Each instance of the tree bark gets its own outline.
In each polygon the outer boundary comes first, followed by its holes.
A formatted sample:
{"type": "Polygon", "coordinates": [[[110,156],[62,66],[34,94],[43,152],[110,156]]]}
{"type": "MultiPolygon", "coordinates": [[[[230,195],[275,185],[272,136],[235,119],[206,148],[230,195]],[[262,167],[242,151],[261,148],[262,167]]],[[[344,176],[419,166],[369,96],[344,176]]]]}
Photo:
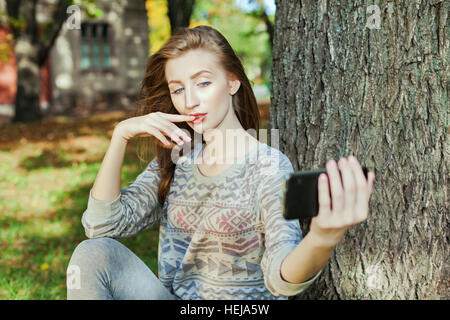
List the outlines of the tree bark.
{"type": "MultiPolygon", "coordinates": [[[[299,299],[449,299],[449,220],[447,194],[448,160],[449,149],[447,116],[448,96],[447,76],[448,72],[448,50],[447,17],[449,9],[449,1],[379,2],[379,29],[376,28],[376,12],[369,10],[366,1],[277,1],[272,72],[271,107],[268,128],[280,128],[280,148],[291,160],[295,170],[323,169],[328,160],[355,155],[361,163],[377,173],[370,205],[370,214],[368,220],[348,230],[343,240],[339,243],[321,277],[299,299]]],[[[301,221],[303,234],[308,233],[309,221],[301,221]]]]}
{"type": "Polygon", "coordinates": [[[168,10],[168,16],[170,21],[171,29],[172,36],[177,30],[177,28],[184,27],[189,27],[191,17],[195,3],[195,0],[167,0],[168,10]]]}

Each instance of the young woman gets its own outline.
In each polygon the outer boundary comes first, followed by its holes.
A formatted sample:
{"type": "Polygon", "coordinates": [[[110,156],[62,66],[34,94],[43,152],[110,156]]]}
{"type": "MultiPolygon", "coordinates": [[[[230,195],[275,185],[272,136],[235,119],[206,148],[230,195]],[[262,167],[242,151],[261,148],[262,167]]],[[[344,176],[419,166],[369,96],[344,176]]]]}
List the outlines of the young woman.
{"type": "Polygon", "coordinates": [[[111,141],[89,196],[88,206],[81,219],[89,239],[80,243],[73,253],[67,270],[68,299],[286,299],[303,291],[318,277],[334,249],[348,228],[367,219],[369,199],[375,175],[369,171],[367,182],[356,157],[341,158],[338,166],[334,160],[327,162],[327,174],[319,180],[319,215],[312,219],[309,233],[303,238],[298,220],[285,220],[281,215],[282,175],[293,170],[291,162],[283,153],[254,138],[249,129],[259,130],[259,115],[255,98],[241,62],[225,38],[216,30],[207,26],[180,29],[149,59],[141,90],[142,96],[136,116],[122,121],[115,127],[111,141]],[[136,136],[153,136],[156,140],[155,157],[131,185],[120,190],[121,169],[127,142],[136,136]],[[158,255],[158,277],[131,251],[113,238],[129,237],[158,223],[160,227],[158,255]],[[180,145],[189,152],[180,157],[180,145]],[[200,135],[205,140],[194,143],[200,135]]]}

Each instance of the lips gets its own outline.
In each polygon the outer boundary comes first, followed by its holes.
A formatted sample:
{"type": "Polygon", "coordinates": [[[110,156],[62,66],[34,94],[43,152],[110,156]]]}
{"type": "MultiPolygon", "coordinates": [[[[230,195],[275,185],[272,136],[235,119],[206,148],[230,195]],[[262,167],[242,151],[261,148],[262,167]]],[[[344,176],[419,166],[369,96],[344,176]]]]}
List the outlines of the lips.
{"type": "Polygon", "coordinates": [[[202,116],[207,114],[205,113],[196,113],[192,114],[189,114],[189,116],[202,116]]]}
{"type": "Polygon", "coordinates": [[[196,124],[203,122],[206,117],[206,113],[195,113],[194,114],[190,114],[188,115],[193,116],[197,117],[192,121],[195,125],[196,124]]]}

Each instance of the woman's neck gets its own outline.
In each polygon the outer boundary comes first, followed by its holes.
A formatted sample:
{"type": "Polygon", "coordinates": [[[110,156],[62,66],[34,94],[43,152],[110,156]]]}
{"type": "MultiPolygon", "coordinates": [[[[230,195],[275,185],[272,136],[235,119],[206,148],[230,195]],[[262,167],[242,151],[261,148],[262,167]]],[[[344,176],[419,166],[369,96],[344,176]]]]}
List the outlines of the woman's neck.
{"type": "Polygon", "coordinates": [[[212,165],[228,165],[233,163],[238,159],[245,155],[257,145],[258,141],[243,128],[235,114],[233,108],[230,108],[224,119],[216,128],[206,131],[203,135],[206,145],[202,155],[204,163],[205,162],[212,165]]]}

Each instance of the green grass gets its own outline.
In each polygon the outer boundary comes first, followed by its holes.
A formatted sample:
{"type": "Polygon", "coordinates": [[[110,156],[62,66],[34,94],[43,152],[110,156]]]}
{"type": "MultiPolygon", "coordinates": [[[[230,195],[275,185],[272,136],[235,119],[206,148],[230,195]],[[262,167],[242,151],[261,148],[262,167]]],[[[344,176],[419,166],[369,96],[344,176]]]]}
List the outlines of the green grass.
{"type": "MultiPolygon", "coordinates": [[[[81,222],[82,214],[86,208],[90,191],[110,141],[113,128],[121,120],[128,116],[120,112],[113,112],[84,119],[75,119],[64,117],[57,117],[30,124],[10,124],[0,126],[0,299],[66,299],[66,270],[73,251],[80,242],[86,239],[81,222]]],[[[136,237],[118,240],[129,248],[148,265],[153,272],[157,271],[158,226],[140,232],[136,237]]],[[[134,141],[128,144],[123,166],[121,180],[121,189],[133,182],[139,173],[145,169],[136,156],[134,141]]],[[[266,128],[268,105],[262,108],[262,128],[266,128]]]]}
{"type": "MultiPolygon", "coordinates": [[[[83,120],[60,117],[29,125],[11,124],[0,127],[0,299],[66,299],[66,271],[72,252],[79,243],[87,238],[81,223],[81,216],[87,206],[88,195],[110,141],[114,121],[122,120],[123,114],[119,114],[108,119],[94,117],[83,120]]],[[[157,271],[158,226],[140,232],[136,237],[118,240],[129,248],[147,264],[153,272],[157,271]]],[[[130,142],[125,156],[122,174],[122,188],[130,184],[143,169],[136,156],[134,146],[130,142]]]]}

